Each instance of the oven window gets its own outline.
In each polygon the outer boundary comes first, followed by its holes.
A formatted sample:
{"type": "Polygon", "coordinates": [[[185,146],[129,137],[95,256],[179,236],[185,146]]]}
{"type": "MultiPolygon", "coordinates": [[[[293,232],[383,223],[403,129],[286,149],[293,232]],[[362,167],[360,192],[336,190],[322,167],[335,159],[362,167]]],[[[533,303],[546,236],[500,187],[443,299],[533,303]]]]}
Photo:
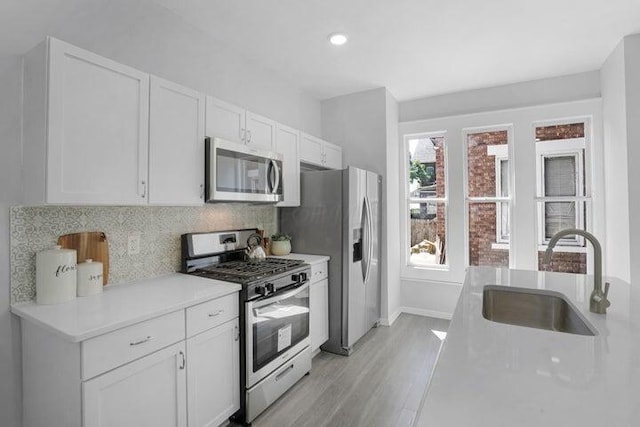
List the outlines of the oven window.
{"type": "Polygon", "coordinates": [[[309,336],[309,289],[306,288],[295,295],[289,298],[264,305],[252,309],[253,347],[253,373],[257,371],[298,343],[309,336]]]}

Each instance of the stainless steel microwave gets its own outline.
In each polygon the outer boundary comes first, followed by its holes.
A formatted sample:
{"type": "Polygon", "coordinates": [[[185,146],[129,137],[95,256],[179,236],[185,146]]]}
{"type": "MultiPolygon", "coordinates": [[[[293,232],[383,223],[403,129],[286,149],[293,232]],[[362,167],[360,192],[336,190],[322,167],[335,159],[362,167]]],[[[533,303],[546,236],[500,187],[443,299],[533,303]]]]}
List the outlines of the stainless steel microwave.
{"type": "Polygon", "coordinates": [[[205,190],[207,202],[217,202],[226,201],[235,202],[242,201],[258,203],[275,203],[283,200],[282,164],[282,155],[274,152],[254,149],[244,145],[224,140],[216,137],[212,138],[206,137],[205,142],[205,190]]]}

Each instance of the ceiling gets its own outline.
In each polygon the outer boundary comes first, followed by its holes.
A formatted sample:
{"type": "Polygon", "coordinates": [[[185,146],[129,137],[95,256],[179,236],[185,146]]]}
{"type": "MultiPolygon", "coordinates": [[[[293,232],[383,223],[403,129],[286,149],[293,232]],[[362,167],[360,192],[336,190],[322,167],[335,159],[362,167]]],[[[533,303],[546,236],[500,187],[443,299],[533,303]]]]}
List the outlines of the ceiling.
{"type": "MultiPolygon", "coordinates": [[[[181,19],[198,28],[248,61],[275,72],[295,86],[321,100],[385,85],[399,101],[440,94],[589,71],[598,69],[624,35],[640,32],[640,0],[483,0],[378,0],[150,0],[176,13],[181,19]],[[327,41],[327,35],[336,31],[346,32],[351,39],[345,46],[333,47],[327,41]]],[[[0,32],[0,55],[19,43],[21,34],[38,31],[38,25],[50,24],[59,16],[72,14],[100,0],[50,0],[46,2],[31,0],[1,0],[17,15],[22,9],[26,13],[33,4],[49,4],[21,25],[2,25],[0,32]]]]}

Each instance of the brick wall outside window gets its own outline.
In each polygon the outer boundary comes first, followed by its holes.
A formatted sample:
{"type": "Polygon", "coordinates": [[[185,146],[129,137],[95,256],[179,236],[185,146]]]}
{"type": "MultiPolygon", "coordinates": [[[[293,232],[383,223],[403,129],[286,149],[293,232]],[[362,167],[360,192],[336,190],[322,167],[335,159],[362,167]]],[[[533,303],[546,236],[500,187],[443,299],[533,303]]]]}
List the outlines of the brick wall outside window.
{"type": "MultiPolygon", "coordinates": [[[[469,264],[473,266],[479,265],[490,266],[509,266],[509,250],[493,249],[492,245],[496,243],[496,203],[469,203],[469,264]]],[[[487,147],[494,145],[503,145],[508,143],[508,135],[506,130],[501,131],[477,133],[467,135],[468,185],[470,197],[496,197],[496,167],[495,156],[487,155],[487,147]]]]}

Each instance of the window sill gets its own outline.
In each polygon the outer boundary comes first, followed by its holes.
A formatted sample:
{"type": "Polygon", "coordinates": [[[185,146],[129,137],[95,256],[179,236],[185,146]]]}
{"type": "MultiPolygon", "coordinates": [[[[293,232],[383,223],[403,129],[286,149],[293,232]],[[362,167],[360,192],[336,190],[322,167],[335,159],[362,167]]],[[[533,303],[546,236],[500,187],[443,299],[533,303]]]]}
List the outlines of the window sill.
{"type": "MultiPolygon", "coordinates": [[[[553,249],[553,253],[586,253],[588,252],[587,248],[580,246],[566,246],[556,245],[553,249]]],[[[545,252],[549,245],[538,245],[538,252],[545,252]]]]}
{"type": "Polygon", "coordinates": [[[508,243],[492,243],[491,245],[491,249],[498,250],[509,250],[510,248],[510,244],[508,243]]]}

